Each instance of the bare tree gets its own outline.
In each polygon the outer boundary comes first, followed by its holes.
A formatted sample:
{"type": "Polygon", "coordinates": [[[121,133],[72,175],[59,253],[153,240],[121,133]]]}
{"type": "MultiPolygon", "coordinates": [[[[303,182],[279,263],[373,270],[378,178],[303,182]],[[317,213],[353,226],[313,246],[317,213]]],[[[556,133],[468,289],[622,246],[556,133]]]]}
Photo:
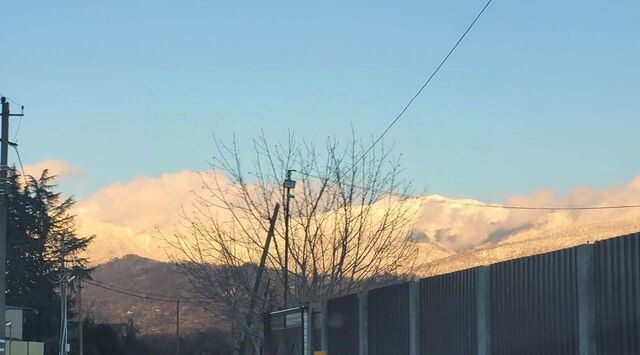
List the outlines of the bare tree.
{"type": "MultiPolygon", "coordinates": [[[[217,154],[212,164],[212,171],[203,175],[203,188],[193,209],[185,213],[184,222],[171,240],[174,261],[185,273],[200,295],[212,301],[212,306],[232,324],[234,332],[250,332],[257,347],[259,336],[257,327],[248,328],[244,318],[256,271],[275,204],[284,198],[282,183],[288,170],[295,169],[298,182],[291,205],[289,263],[290,304],[314,301],[361,290],[385,277],[408,275],[414,271],[418,249],[410,235],[419,203],[405,195],[410,185],[398,178],[400,172],[398,161],[382,146],[367,152],[365,144],[354,138],[344,144],[335,139],[328,139],[321,151],[311,144],[297,142],[291,134],[285,145],[270,145],[262,135],[253,141],[253,156],[248,165],[244,164],[235,140],[228,145],[216,140],[217,154]]],[[[268,251],[265,275],[269,286],[261,289],[256,314],[263,312],[266,307],[282,307],[284,252],[284,222],[279,217],[272,246],[268,251]]]]}

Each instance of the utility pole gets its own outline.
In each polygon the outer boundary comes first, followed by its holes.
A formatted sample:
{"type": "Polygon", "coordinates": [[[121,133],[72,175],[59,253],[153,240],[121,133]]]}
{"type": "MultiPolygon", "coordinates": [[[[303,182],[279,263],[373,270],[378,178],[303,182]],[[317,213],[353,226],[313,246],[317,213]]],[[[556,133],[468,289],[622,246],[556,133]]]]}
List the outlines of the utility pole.
{"type": "Polygon", "coordinates": [[[284,217],[285,228],[284,233],[285,242],[284,259],[283,275],[284,287],[284,292],[283,299],[284,309],[286,309],[288,305],[288,297],[289,289],[288,280],[289,272],[288,267],[289,245],[289,228],[290,206],[290,200],[294,197],[291,193],[291,190],[295,188],[296,183],[297,182],[291,179],[292,172],[296,171],[291,169],[287,171],[287,175],[286,179],[283,184],[284,190],[284,202],[283,200],[285,210],[284,217]]]}
{"type": "Polygon", "coordinates": [[[82,278],[78,278],[78,299],[79,309],[78,314],[79,322],[78,326],[79,348],[79,355],[84,355],[83,342],[83,316],[82,293],[82,278]]]}
{"type": "Polygon", "coordinates": [[[2,125],[1,142],[0,165],[0,184],[1,188],[0,199],[0,286],[0,305],[2,309],[0,319],[0,337],[2,340],[0,355],[5,353],[5,340],[6,336],[5,331],[6,313],[6,301],[5,297],[6,287],[6,256],[7,242],[6,238],[7,234],[7,179],[8,150],[9,124],[9,104],[4,96],[0,100],[2,108],[2,125]]]}
{"type": "Polygon", "coordinates": [[[61,318],[60,341],[59,355],[66,355],[70,352],[68,341],[68,285],[76,278],[67,273],[66,264],[66,248],[64,238],[64,234],[60,234],[60,252],[61,276],[59,281],[61,290],[61,318]]]}
{"type": "Polygon", "coordinates": [[[8,146],[15,144],[9,142],[9,118],[13,116],[23,116],[23,114],[11,114],[10,111],[9,103],[5,97],[0,97],[1,113],[1,126],[0,159],[0,326],[0,354],[5,354],[5,342],[6,336],[5,331],[6,313],[6,261],[7,239],[7,205],[8,201],[7,197],[8,183],[7,185],[8,173],[8,146]]]}
{"type": "MultiPolygon", "coordinates": [[[[252,294],[250,298],[249,308],[247,312],[245,324],[247,330],[243,330],[239,344],[239,348],[234,349],[234,354],[242,355],[246,352],[247,342],[247,334],[251,329],[252,323],[254,316],[254,310],[256,305],[258,293],[260,289],[261,282],[265,267],[271,240],[273,237],[279,211],[280,205],[276,202],[272,216],[270,220],[270,225],[261,257],[260,263],[257,270],[252,294]]],[[[268,293],[269,281],[266,288],[268,293]]],[[[265,303],[266,301],[266,295],[265,297],[265,303]]]]}
{"type": "Polygon", "coordinates": [[[61,291],[60,289],[61,296],[60,300],[61,304],[61,312],[60,317],[61,321],[60,338],[60,342],[59,355],[67,355],[66,346],[67,319],[66,321],[67,314],[66,304],[67,294],[67,284],[66,280],[67,278],[65,264],[65,251],[64,234],[60,234],[60,258],[61,274],[60,283],[61,291]]]}
{"type": "Polygon", "coordinates": [[[176,302],[176,355],[180,355],[181,351],[180,346],[180,299],[177,299],[176,302]]]}

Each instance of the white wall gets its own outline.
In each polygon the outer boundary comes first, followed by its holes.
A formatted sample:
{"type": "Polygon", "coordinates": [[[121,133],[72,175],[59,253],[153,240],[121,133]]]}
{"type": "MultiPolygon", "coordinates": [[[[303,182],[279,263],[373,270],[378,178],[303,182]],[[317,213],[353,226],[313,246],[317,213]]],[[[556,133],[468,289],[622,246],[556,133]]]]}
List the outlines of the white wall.
{"type": "Polygon", "coordinates": [[[7,341],[6,345],[7,347],[7,355],[43,355],[44,351],[44,344],[39,342],[27,342],[14,340],[12,341],[7,341]]]}
{"type": "Polygon", "coordinates": [[[20,309],[6,309],[6,320],[7,322],[11,321],[12,323],[11,327],[5,327],[5,332],[7,339],[11,334],[11,338],[21,340],[23,339],[23,311],[20,309]]]}

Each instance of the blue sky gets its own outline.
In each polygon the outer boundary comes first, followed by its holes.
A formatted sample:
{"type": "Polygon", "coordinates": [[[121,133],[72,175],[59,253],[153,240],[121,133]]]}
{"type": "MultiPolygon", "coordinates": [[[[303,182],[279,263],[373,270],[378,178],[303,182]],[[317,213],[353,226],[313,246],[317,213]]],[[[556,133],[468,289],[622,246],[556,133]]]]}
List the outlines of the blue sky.
{"type": "MultiPolygon", "coordinates": [[[[312,4],[301,2],[129,1],[8,1],[1,12],[3,47],[0,59],[0,91],[26,106],[27,117],[23,120],[18,140],[25,165],[49,158],[63,159],[82,171],[81,179],[63,188],[82,197],[114,182],[124,182],[141,175],[156,176],[164,172],[205,168],[213,153],[212,134],[223,137],[236,133],[244,145],[262,129],[274,140],[284,140],[287,128],[295,131],[298,137],[322,142],[326,136],[348,137],[353,127],[362,138],[378,135],[420,86],[482,6],[485,1],[326,2],[312,4]]],[[[640,172],[640,66],[640,3],[636,1],[495,1],[447,65],[386,138],[402,155],[407,177],[431,193],[478,198],[498,202],[513,194],[525,194],[545,187],[565,191],[580,184],[601,187],[628,181],[640,172]]]]}

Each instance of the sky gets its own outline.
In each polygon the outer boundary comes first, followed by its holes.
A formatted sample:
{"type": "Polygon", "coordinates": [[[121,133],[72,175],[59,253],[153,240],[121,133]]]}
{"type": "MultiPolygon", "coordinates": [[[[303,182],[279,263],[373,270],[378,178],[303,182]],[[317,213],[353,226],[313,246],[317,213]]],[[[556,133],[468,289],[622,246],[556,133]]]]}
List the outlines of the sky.
{"type": "MultiPolygon", "coordinates": [[[[224,139],[236,133],[241,149],[249,150],[250,140],[262,130],[274,141],[284,140],[289,129],[301,138],[321,143],[329,136],[349,137],[352,130],[367,140],[380,134],[423,83],[484,4],[482,0],[375,2],[309,2],[115,1],[6,1],[0,13],[3,49],[0,58],[0,92],[27,107],[16,137],[24,164],[31,166],[47,161],[66,171],[60,188],[82,200],[114,184],[126,184],[141,177],[207,169],[210,157],[214,154],[213,134],[224,139]]],[[[640,2],[631,0],[593,1],[494,1],[453,57],[384,140],[401,155],[406,177],[428,193],[502,203],[514,195],[549,189],[566,194],[579,185],[597,189],[632,181],[640,172],[640,99],[640,2]]],[[[12,119],[12,139],[19,120],[12,119]]]]}

